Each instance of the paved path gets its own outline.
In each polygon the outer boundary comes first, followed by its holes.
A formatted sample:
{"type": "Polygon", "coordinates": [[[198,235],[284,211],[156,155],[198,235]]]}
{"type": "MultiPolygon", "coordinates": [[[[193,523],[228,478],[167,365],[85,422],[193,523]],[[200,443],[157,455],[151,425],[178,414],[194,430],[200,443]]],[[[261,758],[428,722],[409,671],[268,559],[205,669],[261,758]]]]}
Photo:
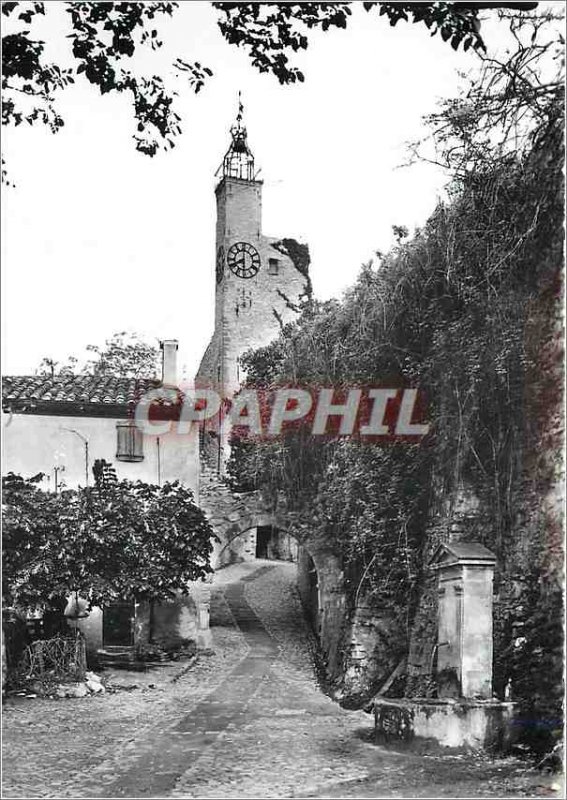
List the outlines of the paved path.
{"type": "Polygon", "coordinates": [[[346,797],[350,798],[451,796],[484,797],[550,795],[549,782],[526,774],[523,766],[511,760],[493,762],[487,759],[425,757],[376,747],[371,740],[372,718],[362,712],[345,711],[319,691],[312,662],[313,639],[303,621],[294,582],[293,565],[257,562],[227,568],[217,574],[213,596],[212,622],[216,653],[207,666],[206,658],[160,694],[149,691],[73,701],[36,701],[36,716],[26,720],[14,711],[5,734],[5,797],[50,797],[303,798],[346,797]],[[114,726],[112,714],[119,716],[114,726]]]}
{"type": "Polygon", "coordinates": [[[140,797],[169,796],[175,789],[180,778],[194,769],[188,765],[197,764],[201,755],[216,744],[220,735],[242,726],[247,718],[247,710],[253,705],[257,692],[263,683],[272,680],[271,665],[278,656],[277,644],[244,597],[245,583],[273,569],[273,565],[261,567],[249,575],[244,575],[238,582],[228,585],[223,593],[234,620],[244,635],[249,651],[218,687],[177,723],[153,739],[151,751],[116,781],[106,785],[107,795],[113,797],[140,797]]]}

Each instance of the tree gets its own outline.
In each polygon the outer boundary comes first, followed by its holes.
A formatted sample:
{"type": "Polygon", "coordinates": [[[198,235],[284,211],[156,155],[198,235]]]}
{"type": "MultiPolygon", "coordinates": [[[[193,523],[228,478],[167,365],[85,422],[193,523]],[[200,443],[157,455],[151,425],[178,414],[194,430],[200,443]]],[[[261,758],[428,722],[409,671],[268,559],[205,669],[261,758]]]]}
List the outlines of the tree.
{"type": "Polygon", "coordinates": [[[3,604],[12,606],[16,597],[25,606],[34,606],[37,596],[37,586],[41,584],[41,561],[44,551],[43,549],[54,529],[54,495],[42,492],[37,485],[43,478],[43,473],[26,480],[12,472],[3,477],[3,501],[2,514],[3,526],[2,549],[3,575],[3,604]]]}
{"type": "Polygon", "coordinates": [[[62,364],[49,357],[44,357],[36,370],[36,375],[49,375],[53,378],[56,374],[60,376],[71,375],[75,374],[78,359],[74,357],[69,357],[66,364],[62,364]]]}
{"type": "Polygon", "coordinates": [[[442,101],[439,110],[425,118],[431,136],[410,146],[413,157],[432,162],[446,169],[451,176],[461,178],[477,170],[485,170],[514,159],[532,149],[537,139],[556,124],[557,116],[563,113],[564,62],[565,41],[560,28],[552,24],[563,20],[563,13],[548,9],[538,14],[520,15],[507,11],[499,11],[500,19],[509,26],[513,44],[502,58],[480,54],[481,68],[467,75],[467,83],[460,96],[442,101]]]}
{"type": "MultiPolygon", "coordinates": [[[[262,72],[272,72],[282,84],[304,82],[304,74],[298,69],[289,65],[289,54],[308,48],[309,41],[307,33],[316,28],[326,31],[333,27],[346,29],[352,12],[352,4],[347,2],[335,3],[231,3],[221,2],[212,4],[223,15],[218,25],[228,42],[248,49],[253,64],[262,72]]],[[[455,50],[462,44],[464,49],[484,47],[478,19],[478,4],[438,2],[412,3],[364,2],[363,7],[368,12],[377,11],[394,26],[401,20],[422,23],[431,31],[431,36],[439,33],[444,41],[449,41],[455,50]]]]}
{"type": "Polygon", "coordinates": [[[129,334],[125,331],[115,334],[105,342],[105,346],[102,348],[96,345],[88,345],[86,349],[96,356],[86,364],[84,371],[94,375],[111,375],[136,378],[154,376],[157,372],[159,352],[158,348],[142,341],[137,334],[129,334]]]}
{"type": "MultiPolygon", "coordinates": [[[[45,61],[44,42],[32,38],[30,29],[39,16],[45,15],[47,4],[42,2],[3,2],[2,13],[16,23],[14,31],[3,36],[3,124],[14,124],[42,122],[56,133],[64,123],[54,106],[56,93],[73,83],[81,74],[103,94],[113,91],[130,94],[138,127],[134,137],[137,149],[152,156],[157,151],[159,139],[164,146],[173,146],[172,136],[180,132],[179,117],[172,109],[172,97],[166,91],[163,79],[158,76],[139,77],[123,66],[125,59],[131,58],[139,45],[157,49],[162,45],[152,21],[159,15],[171,15],[178,4],[166,2],[128,3],[70,2],[65,4],[70,21],[68,39],[76,66],[66,69],[45,61]],[[24,98],[33,102],[21,106],[24,98]],[[18,23],[23,23],[24,29],[18,29],[18,23]]],[[[212,71],[196,62],[191,65],[179,59],[174,65],[177,74],[183,73],[194,91],[198,92],[212,71]]]]}
{"type": "MultiPolygon", "coordinates": [[[[55,133],[65,124],[56,107],[56,94],[83,77],[103,93],[116,92],[130,96],[137,127],[133,137],[140,152],[153,156],[160,147],[166,149],[174,146],[174,138],[181,133],[180,118],[172,106],[177,90],[167,88],[165,78],[157,75],[139,76],[125,66],[141,46],[157,50],[163,45],[154,22],[159,17],[171,17],[178,6],[177,2],[67,2],[63,4],[68,15],[67,38],[74,63],[70,68],[46,61],[45,43],[33,35],[32,28],[49,7],[45,2],[2,2],[2,10],[8,30],[3,38],[2,123],[13,125],[43,123],[55,133]]],[[[253,64],[262,72],[271,72],[283,84],[305,80],[301,71],[289,63],[290,54],[308,48],[310,32],[315,29],[346,28],[352,12],[351,3],[220,3],[211,3],[219,15],[218,24],[227,43],[247,49],[253,64]]],[[[365,2],[364,9],[385,16],[393,27],[401,20],[425,25],[433,35],[438,34],[455,49],[482,49],[484,45],[480,32],[479,11],[504,6],[524,10],[533,9],[538,3],[462,3],[440,2],[409,3],[365,2]]],[[[196,94],[213,71],[199,62],[176,58],[169,77],[185,80],[196,94]]]]}
{"type": "MultiPolygon", "coordinates": [[[[133,378],[144,378],[153,377],[157,374],[158,368],[159,352],[158,348],[141,340],[136,333],[119,332],[107,339],[103,347],[96,345],[87,345],[86,350],[96,356],[88,360],[79,374],[101,376],[113,376],[133,378]]],[[[78,362],[77,357],[70,357],[64,365],[49,358],[43,358],[36,372],[40,375],[63,376],[76,374],[78,362]]]]}
{"type": "Polygon", "coordinates": [[[212,571],[210,559],[214,534],[202,511],[195,505],[192,492],[178,482],[168,483],[161,487],[140,482],[119,481],[111,466],[98,460],[93,467],[96,482],[93,487],[64,491],[57,495],[41,491],[36,485],[41,476],[28,480],[9,472],[3,479],[3,559],[4,565],[3,600],[8,605],[45,608],[51,600],[75,592],[90,599],[93,604],[102,604],[116,599],[163,600],[188,591],[188,582],[203,578],[212,571]]]}

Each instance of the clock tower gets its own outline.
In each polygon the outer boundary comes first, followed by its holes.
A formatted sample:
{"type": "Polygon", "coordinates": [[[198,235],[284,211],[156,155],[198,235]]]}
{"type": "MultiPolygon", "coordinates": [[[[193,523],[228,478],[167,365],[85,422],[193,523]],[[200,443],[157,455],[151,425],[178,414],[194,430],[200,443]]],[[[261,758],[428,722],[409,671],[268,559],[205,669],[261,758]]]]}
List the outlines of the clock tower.
{"type": "MultiPolygon", "coordinates": [[[[239,99],[238,115],[230,130],[230,145],[217,172],[218,182],[215,189],[217,214],[214,262],[216,279],[215,328],[209,345],[202,359],[196,378],[196,385],[214,387],[225,397],[231,397],[245,377],[240,360],[241,355],[247,350],[264,346],[277,337],[281,326],[297,318],[297,303],[307,291],[308,279],[306,272],[295,264],[285,243],[290,241],[264,235],[262,231],[262,182],[259,178],[243,121],[243,106],[239,99]]],[[[220,446],[226,450],[226,441],[220,446]]],[[[226,451],[219,463],[226,457],[226,451]]]]}

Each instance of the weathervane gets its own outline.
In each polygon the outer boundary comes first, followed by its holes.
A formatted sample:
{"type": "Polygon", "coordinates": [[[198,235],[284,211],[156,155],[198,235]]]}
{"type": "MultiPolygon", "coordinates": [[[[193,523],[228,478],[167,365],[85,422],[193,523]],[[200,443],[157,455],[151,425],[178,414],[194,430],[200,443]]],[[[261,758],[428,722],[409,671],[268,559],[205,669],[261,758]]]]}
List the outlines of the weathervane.
{"type": "Polygon", "coordinates": [[[238,94],[238,113],[236,118],[237,120],[238,125],[240,128],[240,122],[242,121],[244,108],[241,97],[241,92],[239,89],[238,94]]]}

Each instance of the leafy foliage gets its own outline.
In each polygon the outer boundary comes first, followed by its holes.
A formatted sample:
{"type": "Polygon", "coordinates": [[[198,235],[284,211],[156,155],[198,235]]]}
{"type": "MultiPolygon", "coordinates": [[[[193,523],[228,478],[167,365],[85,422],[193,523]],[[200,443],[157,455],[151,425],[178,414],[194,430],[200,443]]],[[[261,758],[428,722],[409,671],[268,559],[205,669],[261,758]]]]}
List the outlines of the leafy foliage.
{"type": "Polygon", "coordinates": [[[153,376],[157,373],[159,352],[158,348],[143,341],[135,334],[123,332],[115,334],[105,342],[104,348],[94,345],[88,345],[86,349],[96,356],[86,364],[85,371],[95,375],[114,375],[135,378],[153,376]]]}
{"type": "Polygon", "coordinates": [[[195,505],[192,493],[176,481],[160,487],[139,482],[119,481],[112,467],[98,460],[93,467],[95,486],[65,491],[57,495],[43,492],[36,486],[41,476],[28,480],[9,472],[3,479],[4,514],[3,531],[4,603],[26,607],[46,607],[50,600],[76,591],[98,604],[119,598],[159,600],[173,596],[176,591],[187,592],[187,582],[205,577],[211,570],[209,561],[214,534],[201,510],[195,505]]]}
{"type": "Polygon", "coordinates": [[[455,177],[462,177],[473,169],[485,170],[489,164],[503,163],[514,154],[527,152],[534,146],[534,136],[543,129],[561,103],[564,80],[564,41],[560,26],[564,21],[563,12],[548,9],[538,14],[520,15],[510,12],[499,12],[502,22],[508,25],[512,36],[513,45],[501,59],[491,55],[480,53],[481,70],[462,77],[468,80],[459,97],[443,100],[438,111],[426,117],[431,133],[427,139],[412,144],[413,155],[444,167],[455,177]],[[557,28],[549,24],[558,23],[557,28]]]}
{"type": "MultiPolygon", "coordinates": [[[[56,92],[75,82],[81,75],[98,88],[101,94],[112,92],[124,93],[130,96],[137,124],[134,138],[137,150],[151,156],[161,147],[174,147],[174,137],[181,132],[180,117],[173,109],[173,100],[177,92],[168,89],[163,78],[157,75],[141,76],[125,66],[141,46],[155,50],[163,46],[153,22],[160,16],[171,16],[179,4],[172,2],[120,3],[104,2],[65,2],[70,25],[67,37],[75,63],[72,68],[64,69],[57,65],[45,62],[44,43],[32,38],[29,28],[39,16],[45,15],[48,5],[41,2],[3,2],[1,13],[10,20],[4,24],[15,29],[3,36],[3,124],[20,125],[24,120],[31,124],[41,120],[55,133],[65,124],[55,109],[56,92]]],[[[183,77],[195,93],[199,92],[212,71],[198,62],[189,63],[178,57],[172,66],[175,77],[183,77]]]]}
{"type": "MultiPolygon", "coordinates": [[[[308,49],[309,40],[308,31],[315,29],[326,31],[332,28],[346,29],[353,7],[348,3],[234,3],[221,2],[212,4],[224,15],[218,25],[229,43],[244,47],[248,50],[253,64],[261,72],[272,72],[282,84],[305,81],[305,75],[297,68],[289,65],[289,54],[308,49]]],[[[462,44],[465,51],[471,47],[480,48],[484,46],[479,32],[478,9],[466,5],[442,2],[420,3],[407,3],[367,2],[362,5],[369,12],[376,10],[394,26],[401,20],[425,24],[434,36],[438,31],[444,41],[449,41],[455,50],[462,44]]]]}
{"type": "Polygon", "coordinates": [[[133,378],[154,377],[158,371],[159,351],[157,347],[141,340],[137,334],[125,332],[118,332],[106,340],[104,347],[97,345],[87,345],[86,350],[94,355],[79,371],[78,366],[79,360],[75,357],[69,357],[66,363],[57,362],[47,357],[42,360],[36,372],[40,375],[63,376],[79,373],[100,376],[108,375],[133,378]]]}
{"type": "Polygon", "coordinates": [[[71,375],[75,374],[77,369],[78,359],[74,357],[69,357],[66,363],[62,364],[49,357],[44,357],[41,361],[35,372],[38,375],[44,375],[54,377],[55,375],[62,376],[71,375]]]}
{"type": "MultiPolygon", "coordinates": [[[[74,66],[68,68],[46,61],[44,44],[31,30],[42,30],[40,21],[49,11],[49,4],[42,2],[2,2],[5,33],[2,42],[3,75],[2,80],[3,101],[2,124],[43,123],[55,134],[65,123],[56,108],[56,94],[82,77],[98,88],[101,94],[116,92],[130,97],[136,122],[134,137],[137,151],[153,156],[160,148],[174,148],[175,137],[181,133],[180,117],[173,107],[178,91],[169,85],[167,79],[186,81],[197,94],[212,75],[211,69],[199,62],[176,58],[168,75],[139,75],[134,67],[127,66],[143,48],[158,49],[163,45],[156,23],[159,18],[172,17],[179,4],[175,2],[64,2],[68,18],[67,39],[74,66]]],[[[253,65],[263,72],[270,72],[285,84],[304,80],[303,72],[289,64],[289,54],[307,49],[311,30],[346,29],[353,8],[350,3],[222,3],[211,3],[219,14],[218,26],[228,43],[248,49],[253,65]]],[[[479,6],[490,8],[504,5],[527,10],[536,3],[495,3],[491,4],[438,2],[406,3],[369,2],[362,4],[368,13],[376,11],[394,26],[401,20],[425,25],[433,35],[438,34],[454,48],[481,50],[484,46],[480,33],[479,6]]]]}
{"type": "Polygon", "coordinates": [[[294,239],[286,238],[276,242],[273,242],[271,246],[283,254],[289,257],[297,270],[305,279],[305,298],[311,298],[313,292],[311,278],[309,273],[310,257],[308,246],[299,242],[294,239]]]}

